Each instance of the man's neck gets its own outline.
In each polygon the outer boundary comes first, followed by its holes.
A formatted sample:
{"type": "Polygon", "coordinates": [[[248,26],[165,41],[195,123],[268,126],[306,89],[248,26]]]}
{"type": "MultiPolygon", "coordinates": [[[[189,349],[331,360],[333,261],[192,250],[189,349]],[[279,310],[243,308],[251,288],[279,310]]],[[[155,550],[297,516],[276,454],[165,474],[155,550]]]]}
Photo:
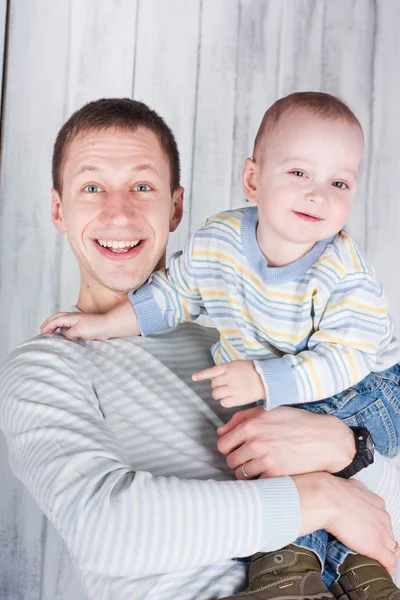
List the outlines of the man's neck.
{"type": "Polygon", "coordinates": [[[77,304],[76,305],[79,310],[86,313],[92,313],[103,314],[107,312],[118,305],[127,300],[128,292],[116,292],[112,290],[103,290],[103,293],[97,294],[93,294],[90,289],[85,289],[82,284],[77,304]]]}

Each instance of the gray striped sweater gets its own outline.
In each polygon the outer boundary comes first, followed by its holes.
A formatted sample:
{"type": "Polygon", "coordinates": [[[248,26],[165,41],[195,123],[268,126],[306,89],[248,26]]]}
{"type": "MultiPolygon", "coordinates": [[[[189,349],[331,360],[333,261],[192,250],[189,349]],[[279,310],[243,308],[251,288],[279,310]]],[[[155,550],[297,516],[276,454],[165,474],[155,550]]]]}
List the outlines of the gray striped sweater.
{"type": "MultiPolygon", "coordinates": [[[[216,340],[215,332],[192,323],[153,337],[72,343],[61,334],[35,338],[17,347],[0,368],[0,425],[8,444],[10,464],[15,474],[28,488],[44,512],[62,535],[90,599],[103,600],[163,599],[212,600],[244,589],[246,576],[244,564],[230,559],[284,546],[298,537],[300,514],[298,494],[290,477],[244,482],[235,481],[216,445],[216,428],[232,414],[210,398],[209,382],[195,384],[190,380],[193,372],[212,364],[209,348],[216,340]]],[[[372,489],[384,495],[400,539],[399,489],[400,475],[393,461],[379,456],[377,462],[360,475],[372,489]]]]}

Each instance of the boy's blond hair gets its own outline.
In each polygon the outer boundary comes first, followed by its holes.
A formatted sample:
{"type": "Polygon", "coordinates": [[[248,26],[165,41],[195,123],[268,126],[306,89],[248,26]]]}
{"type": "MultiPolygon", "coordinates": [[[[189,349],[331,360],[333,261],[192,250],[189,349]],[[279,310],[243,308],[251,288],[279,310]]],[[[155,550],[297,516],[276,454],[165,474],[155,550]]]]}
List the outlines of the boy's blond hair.
{"type": "Polygon", "coordinates": [[[362,131],[361,124],[355,115],[345,102],[330,94],[319,92],[297,92],[289,95],[278,100],[268,109],[264,115],[255,139],[253,153],[253,159],[255,160],[260,148],[269,138],[278,124],[282,116],[287,112],[298,109],[307,111],[323,119],[332,120],[338,119],[343,120],[357,127],[362,131]]]}

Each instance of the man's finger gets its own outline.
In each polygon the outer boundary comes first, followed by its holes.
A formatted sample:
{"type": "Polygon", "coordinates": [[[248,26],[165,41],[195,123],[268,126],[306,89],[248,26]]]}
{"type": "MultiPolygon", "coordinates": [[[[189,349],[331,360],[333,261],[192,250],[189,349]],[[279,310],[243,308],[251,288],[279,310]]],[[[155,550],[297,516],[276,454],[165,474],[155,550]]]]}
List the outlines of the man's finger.
{"type": "Polygon", "coordinates": [[[242,480],[253,479],[261,474],[263,470],[262,466],[258,460],[254,459],[244,463],[239,467],[235,471],[235,475],[238,480],[242,480]]]}
{"type": "Polygon", "coordinates": [[[222,435],[218,442],[218,450],[224,454],[229,454],[244,443],[248,437],[243,430],[243,423],[241,423],[226,434],[222,435]]]}
{"type": "Polygon", "coordinates": [[[198,372],[193,374],[192,376],[192,380],[198,382],[196,381],[201,381],[214,378],[224,374],[225,370],[225,369],[224,365],[220,365],[212,367],[211,367],[198,372]]]}
{"type": "Polygon", "coordinates": [[[254,408],[240,411],[235,413],[227,423],[217,429],[218,435],[222,436],[236,428],[240,424],[248,419],[256,416],[259,411],[258,407],[254,408]]]}

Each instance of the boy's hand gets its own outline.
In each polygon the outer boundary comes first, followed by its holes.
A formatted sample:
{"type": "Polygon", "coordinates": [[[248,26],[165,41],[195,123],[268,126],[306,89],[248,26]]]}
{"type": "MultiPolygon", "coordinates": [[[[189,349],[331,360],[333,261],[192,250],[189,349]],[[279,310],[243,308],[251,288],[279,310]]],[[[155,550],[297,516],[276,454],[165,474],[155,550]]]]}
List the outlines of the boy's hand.
{"type": "Polygon", "coordinates": [[[214,399],[219,400],[223,407],[230,407],[246,405],[253,402],[266,399],[266,392],[261,377],[257,372],[252,361],[236,360],[231,362],[212,367],[196,373],[192,377],[193,381],[201,381],[210,378],[213,391],[212,395],[214,399]]]}
{"type": "Polygon", "coordinates": [[[92,314],[76,312],[68,313],[57,313],[48,318],[41,326],[41,333],[46,334],[53,333],[58,328],[67,327],[66,337],[71,340],[82,339],[95,339],[101,341],[114,337],[120,338],[140,335],[140,331],[137,323],[136,314],[128,300],[105,314],[92,314]]]}

